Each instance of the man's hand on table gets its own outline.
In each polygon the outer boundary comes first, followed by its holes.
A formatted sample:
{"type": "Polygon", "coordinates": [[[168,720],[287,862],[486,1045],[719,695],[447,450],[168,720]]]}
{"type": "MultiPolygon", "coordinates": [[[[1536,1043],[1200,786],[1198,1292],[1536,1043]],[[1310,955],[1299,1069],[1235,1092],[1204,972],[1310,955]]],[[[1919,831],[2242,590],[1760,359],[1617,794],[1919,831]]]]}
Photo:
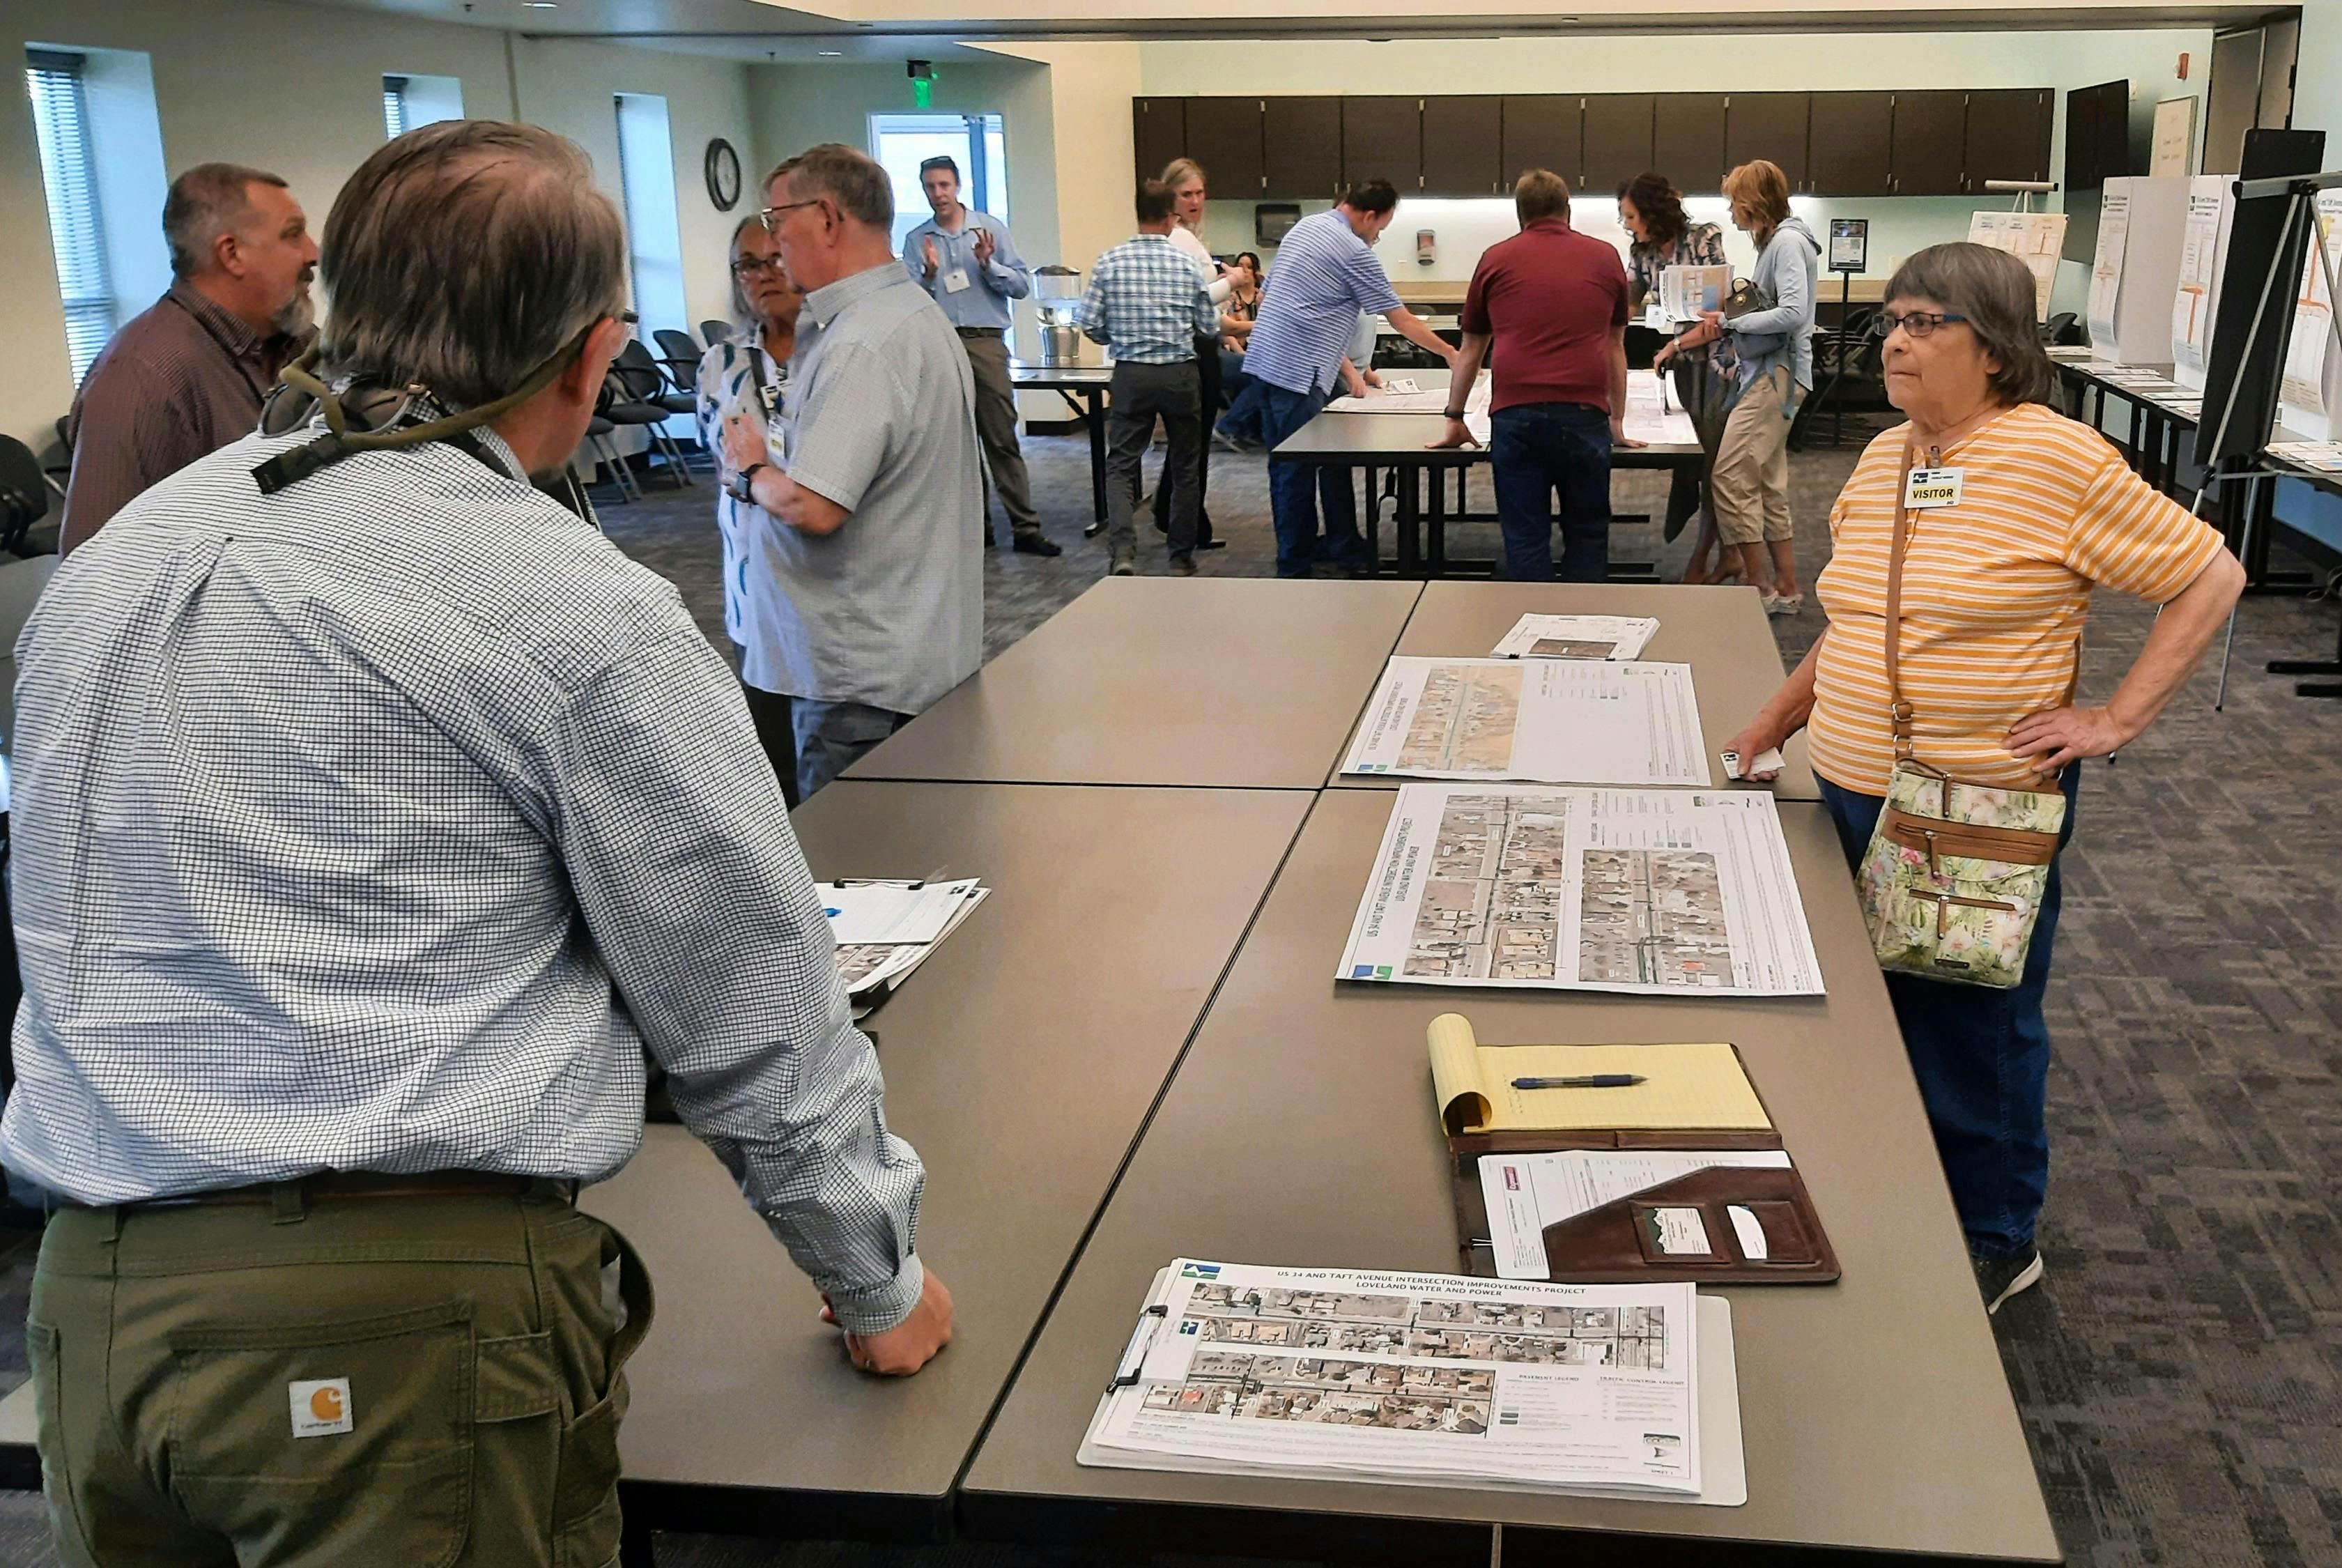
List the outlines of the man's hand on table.
{"type": "Polygon", "coordinates": [[[1426,449],[1434,450],[1476,447],[1479,444],[1470,432],[1465,419],[1448,418],[1444,432],[1438,440],[1426,444],[1426,449]]]}
{"type": "MultiPolygon", "coordinates": [[[[847,1355],[856,1369],[877,1376],[909,1377],[924,1368],[950,1341],[954,1328],[951,1294],[935,1272],[926,1274],[921,1298],[909,1317],[896,1328],[878,1334],[860,1335],[847,1331],[843,1337],[847,1355]]],[[[834,1325],[837,1321],[826,1298],[821,1321],[834,1325]]]]}

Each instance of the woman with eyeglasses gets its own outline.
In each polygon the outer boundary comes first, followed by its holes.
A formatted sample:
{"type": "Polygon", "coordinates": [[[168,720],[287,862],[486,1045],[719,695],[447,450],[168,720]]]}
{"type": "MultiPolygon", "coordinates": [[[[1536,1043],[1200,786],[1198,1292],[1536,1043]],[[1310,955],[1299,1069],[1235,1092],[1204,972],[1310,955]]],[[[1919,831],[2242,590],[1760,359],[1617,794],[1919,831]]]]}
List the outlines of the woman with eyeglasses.
{"type": "MultiPolygon", "coordinates": [[[[1912,759],[1964,784],[2065,794],[2064,835],[2070,837],[2082,759],[2107,756],[2139,737],[2187,680],[2242,591],[2244,573],[2216,531],[2145,482],[2099,433],[2051,409],[2052,369],[2037,338],[2035,280],[2015,256],[1962,242],[1919,250],[1891,278],[1883,314],[1886,393],[1909,421],[1870,443],[1831,511],[1832,558],[1817,583],[1828,626],[1797,670],[1731,745],[1745,758],[1783,745],[1800,727],[1850,865],[1862,857],[1897,762],[1886,641],[1891,577],[1899,577],[1894,689],[1905,708],[1912,759]],[[2082,634],[2092,588],[2103,585],[2163,606],[2144,646],[2103,707],[2077,701],[2082,634]],[[1897,529],[1904,538],[1900,574],[1890,573],[1897,529]]],[[[2034,1232],[2048,1175],[2046,1101],[2049,1043],[2042,1006],[2059,910],[2060,878],[2053,859],[2020,984],[1997,990],[1894,973],[1886,978],[1989,1312],[2041,1276],[2034,1232]]]]}
{"type": "MultiPolygon", "coordinates": [[[[699,367],[697,418],[702,440],[710,451],[723,453],[726,422],[739,417],[765,431],[770,463],[783,467],[782,413],[802,294],[783,266],[776,240],[756,214],[739,223],[731,241],[732,299],[738,331],[707,348],[699,367]]],[[[784,590],[768,554],[768,541],[780,525],[756,505],[722,488],[717,498],[717,524],[722,544],[726,628],[740,654],[739,672],[752,718],[791,807],[797,803],[797,769],[789,698],[781,693],[776,626],[791,624],[772,613],[784,590]]]]}
{"type": "Polygon", "coordinates": [[[1788,484],[1787,438],[1800,399],[1814,385],[1812,346],[1819,244],[1805,223],[1790,212],[1787,177],[1777,166],[1760,158],[1732,169],[1722,184],[1734,223],[1755,241],[1760,252],[1750,278],[1756,307],[1728,318],[1716,311],[1676,341],[1680,351],[1728,340],[1738,367],[1710,476],[1711,498],[1726,558],[1737,558],[1742,578],[1758,588],[1767,614],[1792,617],[1804,608],[1796,572],[1788,484]]]}
{"type": "MultiPolygon", "coordinates": [[[[1694,510],[1700,514],[1700,529],[1681,581],[1692,584],[1721,583],[1730,573],[1733,565],[1720,551],[1709,478],[1726,414],[1726,388],[1736,383],[1737,363],[1727,337],[1701,349],[1684,353],[1672,339],[1654,354],[1653,372],[1671,377],[1678,402],[1692,417],[1704,459],[1698,470],[1677,467],[1672,476],[1664,537],[1671,542],[1694,510]]],[[[1619,186],[1616,196],[1619,221],[1631,238],[1627,260],[1633,307],[1637,313],[1658,289],[1666,268],[1681,266],[1722,266],[1727,264],[1721,230],[1716,224],[1692,222],[1681,205],[1681,194],[1665,174],[1649,170],[1619,186]]]]}

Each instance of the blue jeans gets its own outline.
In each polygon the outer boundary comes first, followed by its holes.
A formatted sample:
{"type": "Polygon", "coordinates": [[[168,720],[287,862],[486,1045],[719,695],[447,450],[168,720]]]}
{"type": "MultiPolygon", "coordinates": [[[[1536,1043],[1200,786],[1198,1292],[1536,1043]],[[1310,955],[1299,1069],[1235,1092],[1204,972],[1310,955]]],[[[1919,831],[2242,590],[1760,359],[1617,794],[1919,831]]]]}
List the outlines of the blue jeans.
{"type": "Polygon", "coordinates": [[[1554,581],[1552,500],[1558,492],[1563,548],[1559,578],[1571,582],[1601,582],[1606,578],[1610,496],[1611,437],[1608,414],[1580,404],[1545,403],[1511,406],[1492,414],[1490,447],[1495,494],[1505,549],[1506,576],[1516,581],[1554,581]]]}
{"type": "MultiPolygon", "coordinates": [[[[1277,550],[1276,575],[1281,578],[1308,578],[1313,561],[1323,558],[1353,570],[1369,565],[1357,518],[1357,508],[1352,473],[1348,467],[1272,460],[1269,465],[1269,490],[1277,550]],[[1317,540],[1321,505],[1326,546],[1321,552],[1317,540]]],[[[1262,380],[1255,383],[1262,396],[1263,440],[1272,452],[1323,410],[1334,395],[1326,391],[1295,392],[1262,380]]]]}
{"type": "MultiPolygon", "coordinates": [[[[2046,1107],[2050,1044],[2043,1007],[2062,894],[2060,865],[2053,860],[2022,981],[2008,991],[1952,984],[1891,972],[1884,976],[1970,1251],[1976,1257],[2005,1257],[2030,1247],[2047,1189],[2048,1160],[2046,1107]]],[[[1823,779],[1820,787],[1850,866],[1857,868],[1883,804],[1882,799],[1849,791],[1823,779]]],[[[2062,780],[2067,805],[2060,848],[2074,833],[2080,767],[2068,765],[2062,780]]]]}

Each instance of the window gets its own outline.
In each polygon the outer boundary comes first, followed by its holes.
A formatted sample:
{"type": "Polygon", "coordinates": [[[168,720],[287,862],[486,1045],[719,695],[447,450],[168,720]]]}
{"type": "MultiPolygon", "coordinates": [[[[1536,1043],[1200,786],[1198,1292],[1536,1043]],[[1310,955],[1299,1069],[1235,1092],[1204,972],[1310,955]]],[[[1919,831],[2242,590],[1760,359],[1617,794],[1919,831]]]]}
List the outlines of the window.
{"type": "Polygon", "coordinates": [[[961,170],[963,203],[1007,223],[1009,219],[1003,117],[998,114],[938,114],[871,115],[870,129],[872,154],[887,170],[893,186],[896,213],[893,239],[898,251],[907,233],[932,212],[920,182],[919,164],[937,155],[953,156],[961,170]]]}
{"type": "Polygon", "coordinates": [[[408,74],[385,74],[382,79],[384,121],[386,138],[393,139],[418,127],[445,120],[463,117],[460,78],[408,74]]]}
{"type": "Polygon", "coordinates": [[[629,246],[633,301],[644,339],[658,329],[686,330],[686,306],[673,152],[666,98],[654,95],[621,94],[616,95],[621,183],[629,246]]]}
{"type": "Polygon", "coordinates": [[[116,327],[119,308],[105,248],[81,55],[43,50],[27,51],[26,81],[32,102],[73,376],[78,385],[116,327]]]}

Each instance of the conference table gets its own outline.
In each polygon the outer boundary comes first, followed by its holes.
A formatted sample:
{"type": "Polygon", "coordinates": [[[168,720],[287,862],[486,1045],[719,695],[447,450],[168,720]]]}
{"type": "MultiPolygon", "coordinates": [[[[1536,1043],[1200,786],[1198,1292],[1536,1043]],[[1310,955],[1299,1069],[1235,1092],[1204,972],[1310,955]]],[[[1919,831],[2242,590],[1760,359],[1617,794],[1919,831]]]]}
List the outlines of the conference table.
{"type": "MultiPolygon", "coordinates": [[[[1541,584],[1448,581],[1428,582],[1393,653],[1403,657],[1484,658],[1524,613],[1656,618],[1660,626],[1638,658],[1692,665],[1696,699],[1714,788],[1768,788],[1777,799],[1819,800],[1819,786],[1810,768],[1803,732],[1782,748],[1785,768],[1768,786],[1735,783],[1726,778],[1717,753],[1777,691],[1787,673],[1759,598],[1746,588],[1606,584],[1541,584]]],[[[1339,771],[1356,733],[1355,723],[1326,782],[1331,787],[1392,791],[1408,780],[1387,775],[1346,775],[1339,771]]]]}
{"type": "Polygon", "coordinates": [[[956,779],[1026,783],[1316,789],[1362,709],[1423,588],[1419,583],[1107,577],[846,770],[855,779],[956,779]]]}
{"type": "MultiPolygon", "coordinates": [[[[1487,574],[1496,563],[1448,558],[1446,528],[1449,521],[1488,520],[1494,514],[1472,514],[1463,501],[1463,476],[1490,458],[1486,447],[1430,449],[1446,433],[1442,415],[1326,410],[1319,414],[1271,451],[1269,459],[1363,470],[1366,477],[1365,532],[1376,572],[1383,570],[1377,475],[1387,469],[1393,477],[1395,553],[1389,568],[1401,578],[1443,577],[1452,570],[1487,574]],[[1452,514],[1446,504],[1446,479],[1456,475],[1459,499],[1452,514]]],[[[1696,468],[1704,458],[1697,443],[1653,443],[1613,448],[1612,470],[1696,468]]],[[[1448,371],[1441,367],[1404,371],[1426,392],[1448,387],[1448,371]]]]}
{"type": "Polygon", "coordinates": [[[678,1125],[648,1127],[643,1151],[615,1179],[585,1192],[582,1206],[620,1228],[644,1256],[657,1295],[656,1325],[628,1370],[633,1397],[621,1433],[630,1533],[669,1528],[769,1535],[933,1539],[948,1532],[955,1482],[1291,841],[1312,797],[1299,792],[836,781],[792,815],[816,877],[981,877],[992,894],[864,1023],[876,1040],[890,1127],[917,1148],[927,1168],[916,1247],[956,1299],[956,1340],[915,1382],[869,1379],[847,1364],[816,1293],[706,1147],[678,1125]]]}
{"type": "Polygon", "coordinates": [[[1736,1000],[1356,984],[1333,978],[1390,810],[1387,798],[1359,789],[1324,792],[962,1484],[962,1528],[983,1539],[1304,1557],[1326,1563],[1487,1565],[1498,1529],[1504,1563],[1845,1562],[2056,1562],[2059,1552],[1835,833],[1819,804],[1785,803],[1779,812],[1829,995],[1736,1000]],[[1486,1043],[1731,1040],[1738,1046],[1804,1177],[1845,1271],[1836,1285],[1721,1288],[1732,1307],[1749,1495],[1743,1507],[1561,1497],[1519,1491],[1273,1479],[1084,1467],[1074,1457],[1156,1272],[1176,1256],[1245,1263],[1457,1272],[1460,1261],[1447,1161],[1426,1065],[1426,1025],[1449,1009],[1466,1013],[1486,1043]]]}
{"type": "Polygon", "coordinates": [[[1017,390],[1055,391],[1085,426],[1089,444],[1095,522],[1104,524],[1108,517],[1106,498],[1106,400],[1112,378],[1112,367],[1098,365],[1057,366],[1011,359],[1009,366],[1010,383],[1017,390]]]}

